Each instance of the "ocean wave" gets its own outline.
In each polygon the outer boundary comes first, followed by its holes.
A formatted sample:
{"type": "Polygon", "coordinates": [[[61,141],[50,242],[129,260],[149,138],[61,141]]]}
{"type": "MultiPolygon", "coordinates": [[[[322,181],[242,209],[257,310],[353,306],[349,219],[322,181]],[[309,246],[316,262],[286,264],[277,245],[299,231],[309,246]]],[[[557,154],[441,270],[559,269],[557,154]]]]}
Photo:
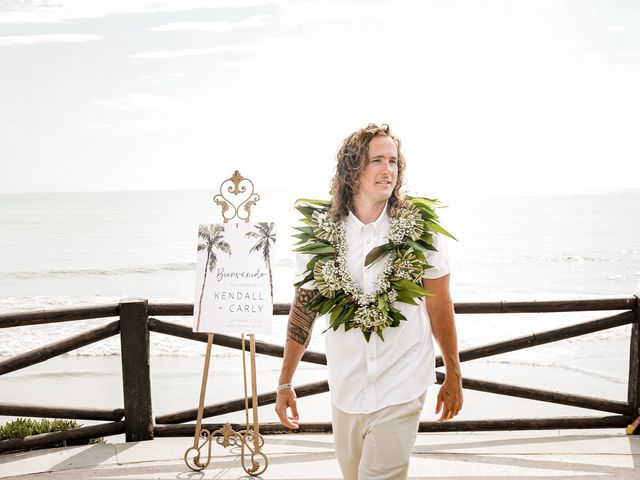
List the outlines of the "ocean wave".
{"type": "Polygon", "coordinates": [[[547,362],[520,360],[506,360],[484,359],[485,364],[486,363],[509,365],[525,366],[537,368],[541,367],[569,371],[586,375],[594,378],[598,378],[612,383],[623,384],[627,383],[627,379],[613,376],[592,370],[581,368],[579,368],[564,364],[557,360],[547,362]]]}
{"type": "Polygon", "coordinates": [[[21,279],[46,278],[63,277],[83,275],[113,276],[127,274],[148,274],[166,271],[195,271],[195,262],[187,262],[179,263],[167,263],[124,267],[106,268],[102,269],[98,268],[90,269],[55,269],[36,271],[14,271],[0,272],[0,276],[21,279]]]}
{"type": "MultiPolygon", "coordinates": [[[[538,255],[520,255],[498,256],[475,257],[473,262],[492,263],[504,263],[515,264],[524,263],[528,264],[551,263],[583,264],[588,263],[614,263],[626,260],[617,256],[593,255],[582,255],[563,253],[558,254],[538,255]]],[[[628,254],[636,252],[620,252],[628,254]]]]}
{"type": "Polygon", "coordinates": [[[295,259],[292,257],[288,258],[286,258],[276,259],[275,265],[276,267],[289,268],[294,268],[295,266],[295,259]]]}
{"type": "Polygon", "coordinates": [[[96,295],[81,297],[59,296],[48,296],[40,295],[38,296],[19,296],[12,297],[0,298],[0,313],[15,313],[51,309],[57,309],[77,307],[102,305],[118,303],[122,297],[96,295]]]}

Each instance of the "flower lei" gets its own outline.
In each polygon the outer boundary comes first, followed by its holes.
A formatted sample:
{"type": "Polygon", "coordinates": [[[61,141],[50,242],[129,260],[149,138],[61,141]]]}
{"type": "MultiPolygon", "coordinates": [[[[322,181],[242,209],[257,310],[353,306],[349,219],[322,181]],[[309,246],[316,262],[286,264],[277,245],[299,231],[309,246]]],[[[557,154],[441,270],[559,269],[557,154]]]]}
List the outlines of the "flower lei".
{"type": "Polygon", "coordinates": [[[349,271],[346,258],[347,251],[345,226],[343,221],[335,221],[327,217],[332,203],[324,200],[298,199],[295,208],[303,215],[302,222],[305,226],[296,227],[299,247],[294,251],[313,255],[306,266],[305,277],[294,285],[298,287],[314,279],[319,290],[308,306],[321,315],[329,314],[329,328],[337,329],[344,324],[346,332],[352,328],[360,328],[367,342],[374,331],[384,341],[382,330],[388,327],[397,327],[406,317],[392,305],[396,302],[418,305],[415,300],[431,294],[422,287],[421,280],[425,270],[432,267],[427,263],[425,253],[438,250],[433,246],[433,233],[439,232],[453,239],[456,238],[439,225],[439,219],[434,210],[440,207],[440,202],[436,199],[409,197],[406,205],[398,208],[390,215],[388,238],[388,243],[374,248],[365,258],[366,267],[383,258],[384,263],[376,280],[374,293],[365,293],[352,277],[349,271]]]}

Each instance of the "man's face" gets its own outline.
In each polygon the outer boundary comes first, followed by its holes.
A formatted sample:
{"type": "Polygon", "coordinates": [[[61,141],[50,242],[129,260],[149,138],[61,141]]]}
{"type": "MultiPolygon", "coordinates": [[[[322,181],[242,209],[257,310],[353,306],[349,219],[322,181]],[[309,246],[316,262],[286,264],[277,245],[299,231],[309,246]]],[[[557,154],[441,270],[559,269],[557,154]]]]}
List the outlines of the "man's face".
{"type": "Polygon", "coordinates": [[[376,136],[370,142],[368,148],[368,156],[365,167],[360,174],[359,180],[360,186],[358,195],[370,201],[377,202],[385,201],[389,199],[397,183],[398,167],[398,154],[395,142],[389,136],[376,136]]]}

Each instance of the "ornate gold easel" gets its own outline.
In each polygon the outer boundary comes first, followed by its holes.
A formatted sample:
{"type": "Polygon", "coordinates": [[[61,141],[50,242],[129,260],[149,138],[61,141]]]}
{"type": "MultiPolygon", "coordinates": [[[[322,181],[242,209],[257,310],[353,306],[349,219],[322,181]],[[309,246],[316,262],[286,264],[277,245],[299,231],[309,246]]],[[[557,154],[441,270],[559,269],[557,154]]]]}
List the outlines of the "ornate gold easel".
{"type": "MultiPolygon", "coordinates": [[[[241,446],[241,464],[246,473],[252,476],[261,475],[268,467],[268,458],[261,450],[264,440],[259,431],[256,373],[255,340],[254,334],[249,334],[250,348],[250,359],[252,394],[253,428],[249,426],[249,403],[247,389],[247,377],[245,343],[245,335],[242,333],[242,357],[244,388],[246,429],[238,432],[234,431],[229,422],[223,428],[210,432],[202,427],[203,412],[214,333],[209,333],[208,337],[194,439],[193,445],[186,450],[184,456],[185,463],[191,470],[200,471],[206,468],[211,463],[213,437],[217,443],[225,448],[231,446],[241,446]],[[207,461],[202,461],[202,450],[207,447],[207,461]],[[247,449],[250,454],[251,466],[246,465],[247,449]]],[[[221,183],[219,193],[213,197],[214,202],[222,208],[223,223],[227,223],[234,218],[248,223],[252,208],[261,197],[254,192],[254,186],[252,181],[244,177],[236,170],[230,178],[221,183]],[[244,194],[245,199],[241,201],[237,197],[235,202],[227,194],[236,196],[244,194]]]]}

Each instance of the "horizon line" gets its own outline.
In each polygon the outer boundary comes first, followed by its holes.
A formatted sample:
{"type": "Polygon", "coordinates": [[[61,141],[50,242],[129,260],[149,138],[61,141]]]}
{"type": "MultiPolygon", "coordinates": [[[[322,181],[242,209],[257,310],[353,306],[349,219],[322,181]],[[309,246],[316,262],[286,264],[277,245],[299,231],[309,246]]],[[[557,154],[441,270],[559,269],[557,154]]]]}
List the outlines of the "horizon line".
{"type": "MultiPolygon", "coordinates": [[[[640,188],[636,187],[585,187],[581,188],[547,188],[536,190],[503,190],[495,189],[479,191],[473,191],[451,190],[449,195],[457,197],[492,196],[539,196],[547,194],[555,195],[562,194],[630,193],[635,191],[640,192],[640,188]]],[[[69,190],[47,191],[32,191],[0,192],[0,195],[43,195],[74,194],[89,194],[93,193],[97,194],[134,193],[182,193],[213,192],[213,190],[201,188],[186,189],[182,188],[170,189],[163,188],[164,189],[124,189],[102,190],[69,190]]],[[[261,190],[263,192],[297,192],[294,189],[269,188],[261,190]]],[[[415,192],[404,192],[408,194],[415,195],[415,192]]]]}

